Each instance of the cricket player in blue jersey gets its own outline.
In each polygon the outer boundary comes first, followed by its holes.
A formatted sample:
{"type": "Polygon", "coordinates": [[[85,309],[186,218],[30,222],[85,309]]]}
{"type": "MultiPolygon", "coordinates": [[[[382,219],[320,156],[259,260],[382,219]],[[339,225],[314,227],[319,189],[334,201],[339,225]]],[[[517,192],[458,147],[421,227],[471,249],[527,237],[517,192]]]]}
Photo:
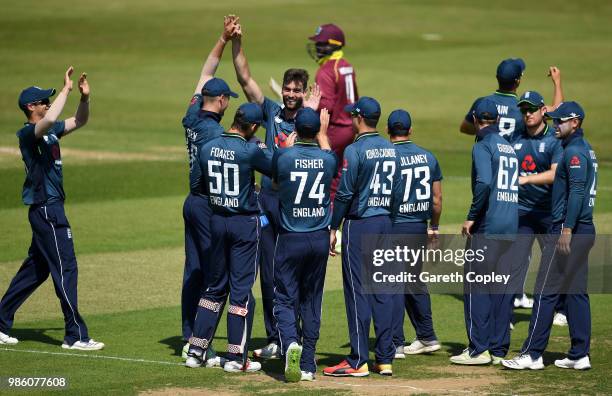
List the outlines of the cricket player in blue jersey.
{"type": "Polygon", "coordinates": [[[528,334],[519,355],[513,359],[501,361],[505,367],[513,369],[544,369],[542,355],[547,345],[551,329],[555,307],[560,296],[564,294],[571,342],[571,347],[566,358],[554,361],[557,367],[583,370],[591,368],[589,353],[590,349],[591,321],[589,297],[587,291],[588,256],[595,239],[595,228],[593,222],[593,211],[595,203],[597,183],[597,160],[593,149],[584,137],[582,125],[586,113],[577,102],[563,102],[555,111],[545,113],[547,117],[552,118],[556,133],[556,137],[562,141],[564,151],[556,170],[552,192],[552,219],[553,225],[550,230],[553,258],[546,263],[542,263],[536,283],[536,294],[528,334]]]}
{"type": "Polygon", "coordinates": [[[392,341],[392,294],[365,294],[362,267],[369,264],[362,262],[362,236],[370,234],[386,235],[392,233],[392,225],[390,216],[392,212],[393,188],[397,188],[399,181],[399,171],[396,165],[395,148],[389,141],[380,136],[376,129],[381,111],[379,103],[371,97],[361,97],[356,103],[346,106],[345,111],[351,112],[354,129],[357,134],[355,141],[344,150],[343,170],[338,190],[335,197],[330,236],[330,254],[335,255],[336,233],[345,217],[342,238],[342,254],[343,284],[351,350],[347,358],[338,364],[324,369],[324,375],[361,377],[369,375],[368,363],[370,322],[373,317],[376,336],[375,356],[376,360],[373,370],[381,375],[392,375],[392,362],[395,350],[392,341]]]}
{"type": "MultiPolygon", "coordinates": [[[[519,224],[518,237],[513,246],[516,255],[511,260],[518,264],[516,280],[518,288],[522,290],[529,265],[533,243],[537,235],[546,235],[552,223],[551,211],[552,185],[557,164],[563,154],[563,149],[559,140],[554,137],[554,128],[545,122],[546,107],[542,95],[535,91],[527,91],[521,97],[518,103],[519,108],[524,117],[525,129],[514,133],[511,140],[519,161],[519,224]]],[[[521,306],[531,309],[532,301],[524,305],[525,296],[523,294],[519,305],[515,299],[514,307],[521,306]]],[[[542,237],[537,237],[540,248],[544,247],[542,237]]]]}
{"type": "Polygon", "coordinates": [[[190,345],[186,367],[201,367],[205,361],[205,353],[213,339],[224,306],[229,293],[229,305],[227,318],[228,352],[224,370],[228,372],[258,371],[262,364],[248,360],[248,345],[252,327],[255,301],[251,291],[256,278],[260,229],[259,210],[255,193],[254,170],[270,175],[272,155],[255,144],[248,142],[263,122],[263,114],[260,106],[253,103],[245,103],[238,108],[232,126],[228,132],[202,146],[199,162],[203,175],[203,183],[213,213],[210,222],[211,236],[210,260],[206,262],[207,286],[199,302],[193,334],[189,341],[190,345]]]}
{"type": "Polygon", "coordinates": [[[89,117],[89,99],[90,89],[85,73],[81,74],[77,84],[81,95],[79,104],[75,115],[62,121],[58,120],[73,86],[71,78],[74,68],[70,65],[64,76],[64,86],[51,105],[50,98],[56,93],[55,89],[44,89],[34,86],[24,89],[19,96],[18,104],[28,120],[17,133],[19,145],[26,171],[26,176],[22,196],[24,204],[29,206],[29,220],[32,231],[32,241],[26,258],[0,301],[0,344],[17,344],[18,340],[8,334],[13,324],[15,313],[30,295],[51,275],[64,317],[65,325],[65,334],[62,348],[88,351],[104,349],[104,344],[90,339],[87,327],[78,310],[77,297],[77,285],[78,271],[71,228],[64,210],[65,193],[63,187],[62,161],[59,140],[85,125],[89,117]]]}
{"type": "MultiPolygon", "coordinates": [[[[181,299],[183,340],[187,341],[192,334],[198,302],[205,287],[205,278],[204,265],[210,254],[210,217],[212,213],[202,185],[202,173],[199,166],[200,147],[207,142],[219,136],[224,132],[223,127],[219,124],[228,105],[230,97],[238,97],[236,93],[232,92],[226,82],[214,76],[222,55],[226,42],[231,39],[232,30],[227,29],[216,42],[205,62],[187,111],[182,121],[185,133],[186,144],[189,158],[189,182],[190,190],[183,206],[183,215],[185,226],[185,261],[181,299]]],[[[227,16],[224,22],[226,27],[236,29],[227,16]]],[[[182,355],[186,360],[189,343],[184,346],[182,355]]],[[[209,358],[214,358],[214,350],[209,348],[209,358]]]]}
{"type": "MultiPolygon", "coordinates": [[[[321,95],[316,84],[307,96],[308,72],[303,69],[289,69],[285,71],[282,84],[282,106],[269,98],[264,96],[262,90],[251,74],[245,53],[242,47],[242,32],[238,18],[234,18],[239,27],[238,33],[233,36],[232,43],[233,60],[238,81],[249,101],[261,105],[264,115],[264,121],[265,137],[264,142],[269,149],[274,151],[287,146],[288,139],[295,139],[295,118],[298,110],[305,106],[317,110],[321,95]]],[[[267,346],[254,350],[254,356],[262,358],[276,358],[280,356],[278,332],[273,313],[274,290],[273,271],[275,244],[281,228],[280,219],[278,193],[268,176],[262,174],[261,181],[261,188],[258,197],[261,208],[268,224],[262,228],[261,243],[261,255],[260,262],[262,298],[264,321],[267,337],[267,346]]]]}
{"type": "Polygon", "coordinates": [[[502,61],[497,67],[496,76],[498,83],[498,88],[493,94],[476,99],[467,113],[460,127],[460,132],[471,135],[474,135],[477,131],[473,122],[473,112],[480,101],[486,98],[493,101],[498,106],[499,119],[498,124],[499,134],[507,139],[511,136],[514,131],[523,129],[523,121],[522,116],[517,106],[517,98],[516,91],[521,81],[523,73],[526,67],[525,62],[519,58],[510,58],[502,61]]]}
{"type": "Polygon", "coordinates": [[[513,148],[499,133],[497,122],[499,117],[497,103],[490,99],[483,99],[476,105],[473,115],[474,126],[477,130],[476,139],[472,152],[472,203],[461,233],[468,238],[467,248],[474,252],[472,259],[466,260],[464,267],[464,313],[469,345],[462,353],[450,358],[452,363],[466,365],[490,364],[492,360],[494,364],[501,362],[501,357],[492,357],[489,351],[494,339],[504,339],[509,331],[509,325],[512,313],[512,303],[513,295],[506,293],[507,282],[497,281],[487,284],[477,280],[477,276],[490,275],[509,276],[510,270],[503,267],[504,256],[509,250],[518,228],[518,161],[513,148]]]}
{"type": "Polygon", "coordinates": [[[272,167],[273,181],[279,185],[279,194],[281,218],[281,228],[276,245],[274,264],[274,315],[278,324],[281,352],[286,357],[285,378],[289,383],[303,380],[313,381],[316,370],[315,350],[320,328],[324,281],[329,249],[329,226],[331,219],[330,187],[337,171],[336,159],[326,135],[330,116],[325,108],[320,115],[310,108],[305,108],[298,111],[295,122],[298,139],[293,147],[280,149],[275,152],[272,167]],[[301,335],[296,320],[300,321],[301,335]],[[296,305],[299,315],[297,319],[295,313],[296,305]]]}
{"type": "MultiPolygon", "coordinates": [[[[404,235],[412,235],[410,242],[419,242],[417,248],[427,245],[427,236],[438,238],[438,230],[442,209],[442,189],[441,185],[442,175],[438,161],[433,154],[412,142],[412,126],[410,114],[404,110],[399,109],[390,113],[387,124],[387,131],[395,148],[399,167],[397,171],[401,174],[401,188],[396,190],[400,195],[395,198],[399,201],[398,212],[394,213],[393,234],[404,235]],[[430,223],[428,231],[428,220],[430,223]]],[[[420,285],[407,293],[393,295],[393,342],[396,349],[395,358],[405,358],[406,354],[430,353],[440,349],[440,344],[434,332],[431,309],[431,301],[425,285],[420,285]],[[405,309],[416,332],[416,338],[409,346],[404,346],[405,339],[403,330],[404,316],[405,309]]],[[[421,273],[422,260],[416,263],[415,273],[421,273]]]]}
{"type": "MultiPolygon", "coordinates": [[[[462,121],[460,128],[460,132],[465,134],[472,135],[476,134],[476,129],[473,124],[472,117],[473,111],[480,100],[487,98],[495,102],[498,108],[499,118],[498,124],[499,134],[508,140],[515,131],[520,131],[524,129],[524,124],[522,115],[518,107],[518,98],[516,92],[521,82],[522,76],[526,66],[524,61],[520,58],[509,58],[502,61],[498,66],[496,72],[496,76],[498,83],[498,88],[493,94],[476,99],[462,121]]],[[[557,67],[550,66],[548,73],[554,85],[553,103],[553,107],[559,104],[562,100],[562,90],[561,86],[560,73],[557,67]]]]}

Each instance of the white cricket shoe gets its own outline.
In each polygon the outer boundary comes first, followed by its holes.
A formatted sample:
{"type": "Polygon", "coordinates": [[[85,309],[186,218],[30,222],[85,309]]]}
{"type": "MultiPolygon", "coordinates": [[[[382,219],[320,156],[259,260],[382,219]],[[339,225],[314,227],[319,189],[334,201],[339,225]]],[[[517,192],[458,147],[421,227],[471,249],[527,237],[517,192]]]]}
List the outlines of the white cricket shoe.
{"type": "Polygon", "coordinates": [[[405,346],[397,346],[396,349],[394,358],[397,359],[405,359],[406,357],[404,351],[405,346]]]}
{"type": "Polygon", "coordinates": [[[463,365],[479,365],[490,364],[492,360],[489,352],[485,351],[478,355],[472,357],[467,347],[461,354],[453,356],[452,355],[450,359],[451,363],[463,365]]]}
{"type": "Polygon", "coordinates": [[[314,373],[305,371],[301,371],[301,381],[314,381],[315,377],[314,373]]]}
{"type": "Polygon", "coordinates": [[[441,348],[440,344],[438,340],[425,341],[423,340],[416,339],[409,345],[404,347],[403,350],[404,353],[410,355],[435,352],[441,348]]]}
{"type": "Polygon", "coordinates": [[[81,341],[77,341],[71,345],[69,345],[64,342],[62,346],[63,349],[70,349],[86,351],[100,350],[104,348],[105,344],[101,342],[98,342],[92,339],[88,340],[90,341],[85,342],[81,341]]]}
{"type": "Polygon", "coordinates": [[[591,368],[590,360],[588,355],[580,359],[574,360],[567,358],[559,360],[555,360],[554,364],[558,367],[568,369],[583,370],[587,370],[591,368]]]}
{"type": "Polygon", "coordinates": [[[224,371],[232,373],[244,371],[245,372],[255,372],[261,370],[261,365],[259,362],[251,361],[249,358],[246,363],[246,368],[243,369],[243,363],[236,361],[227,361],[223,367],[224,371]]]}
{"type": "Polygon", "coordinates": [[[254,356],[259,358],[266,359],[276,359],[280,357],[280,352],[279,347],[276,343],[271,343],[266,346],[262,348],[254,350],[253,353],[254,356]]]}
{"type": "Polygon", "coordinates": [[[555,314],[553,321],[553,325],[560,326],[568,326],[567,318],[566,315],[563,314],[558,312],[558,313],[555,314]]]}
{"type": "Polygon", "coordinates": [[[510,369],[519,370],[529,369],[532,370],[540,370],[544,368],[543,360],[541,356],[537,359],[533,360],[529,354],[525,353],[517,356],[512,359],[505,359],[500,362],[505,367],[510,369]]]}
{"type": "Polygon", "coordinates": [[[517,308],[524,308],[529,309],[533,308],[534,300],[530,298],[528,298],[526,294],[523,293],[522,297],[514,299],[514,307],[517,308]]]}
{"type": "Polygon", "coordinates": [[[300,362],[302,351],[302,347],[298,344],[296,342],[292,342],[288,347],[286,354],[285,372],[285,380],[288,382],[300,382],[302,374],[300,368],[300,362]]]}
{"type": "Polygon", "coordinates": [[[7,334],[0,332],[0,344],[9,345],[14,345],[18,343],[18,339],[13,337],[11,337],[7,334]]]}
{"type": "Polygon", "coordinates": [[[204,361],[203,352],[199,352],[192,350],[191,350],[187,352],[187,358],[185,362],[185,366],[191,368],[197,368],[201,367],[204,363],[204,361]]]}

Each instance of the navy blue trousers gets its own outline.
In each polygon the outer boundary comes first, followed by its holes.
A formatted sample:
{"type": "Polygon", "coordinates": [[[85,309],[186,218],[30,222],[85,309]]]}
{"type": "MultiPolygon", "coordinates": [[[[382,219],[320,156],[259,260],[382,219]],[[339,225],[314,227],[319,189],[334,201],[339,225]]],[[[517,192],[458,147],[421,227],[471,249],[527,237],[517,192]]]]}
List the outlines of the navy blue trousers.
{"type": "Polygon", "coordinates": [[[260,243],[261,248],[260,261],[260,281],[262,296],[263,313],[264,323],[268,343],[274,343],[278,344],[279,338],[276,322],[273,312],[274,304],[274,257],[277,238],[281,229],[280,220],[280,204],[276,192],[268,191],[262,189],[258,195],[258,200],[260,207],[268,220],[269,224],[262,228],[260,243]]]}
{"type": "Polygon", "coordinates": [[[301,344],[303,348],[300,364],[302,371],[316,372],[315,350],[319,335],[321,320],[324,281],[329,250],[329,231],[325,229],[312,232],[300,233],[281,231],[278,238],[277,247],[274,262],[274,284],[275,288],[274,313],[277,323],[282,353],[285,354],[289,345],[293,342],[301,344]],[[301,321],[300,331],[296,319],[301,321]],[[297,317],[295,311],[296,305],[299,313],[297,317]]]}
{"type": "MultiPolygon", "coordinates": [[[[409,293],[407,294],[395,294],[393,297],[393,343],[395,347],[404,346],[405,338],[403,329],[404,317],[404,309],[407,313],[411,323],[415,330],[417,339],[428,341],[432,341],[437,339],[433,326],[430,295],[427,293],[409,293]]],[[[405,223],[393,223],[393,234],[402,235],[416,235],[423,236],[421,240],[414,239],[414,242],[421,242],[411,248],[419,249],[427,243],[427,222],[405,222],[405,223]]],[[[422,261],[418,261],[414,273],[419,274],[422,268],[422,261]]],[[[426,291],[426,285],[420,284],[419,290],[423,287],[426,291]]]]}
{"type": "Polygon", "coordinates": [[[503,349],[503,341],[509,338],[509,325],[512,314],[512,301],[515,293],[505,290],[504,286],[499,284],[493,285],[486,285],[481,282],[468,282],[467,277],[470,272],[479,275],[490,274],[494,272],[499,275],[510,275],[511,268],[507,266],[504,255],[509,254],[512,241],[488,239],[484,234],[474,234],[468,239],[467,248],[475,251],[482,250],[485,259],[481,262],[474,260],[466,260],[464,267],[464,315],[469,344],[468,348],[471,356],[476,356],[488,350],[495,356],[504,357],[508,351],[503,349]]]}
{"type": "Polygon", "coordinates": [[[521,353],[529,353],[534,360],[542,355],[548,343],[555,311],[560,298],[564,298],[571,342],[571,346],[568,352],[569,359],[579,359],[589,354],[590,348],[591,326],[590,301],[587,292],[588,270],[588,256],[595,239],[595,228],[593,224],[584,224],[578,223],[573,230],[573,235],[570,247],[571,251],[569,255],[564,255],[555,248],[561,229],[561,225],[554,225],[551,229],[551,237],[548,243],[549,248],[554,252],[551,260],[540,266],[536,283],[536,291],[528,335],[523,345],[521,353]]]}
{"type": "Polygon", "coordinates": [[[389,216],[377,216],[368,218],[349,220],[345,220],[342,232],[342,253],[343,285],[351,349],[346,361],[354,368],[358,368],[368,361],[370,320],[373,319],[376,338],[375,350],[376,362],[382,364],[392,363],[395,351],[392,340],[393,294],[365,294],[363,288],[364,282],[362,270],[362,266],[372,264],[362,262],[362,236],[385,235],[392,233],[392,225],[389,216]]]}
{"type": "Polygon", "coordinates": [[[7,334],[12,327],[15,313],[25,301],[51,274],[56,294],[59,299],[65,322],[65,334],[64,341],[70,345],[77,341],[89,342],[88,329],[78,310],[77,303],[77,285],[78,271],[70,225],[64,211],[63,203],[57,202],[51,204],[30,206],[28,216],[32,231],[32,240],[27,257],[11,282],[8,289],[0,302],[0,331],[7,334]]]}
{"type": "MultiPolygon", "coordinates": [[[[519,222],[518,233],[519,237],[515,240],[512,247],[513,253],[512,259],[513,263],[512,270],[512,277],[516,277],[515,281],[522,286],[524,286],[531,259],[531,255],[533,243],[537,237],[541,251],[544,251],[544,239],[542,235],[547,235],[552,224],[552,217],[550,213],[535,211],[530,212],[519,210],[519,222]]],[[[522,293],[517,293],[518,297],[522,296],[522,293]]]]}
{"type": "Polygon", "coordinates": [[[228,216],[212,214],[210,224],[212,239],[210,253],[211,260],[206,260],[207,286],[199,302],[192,336],[189,340],[190,346],[206,350],[212,341],[229,293],[229,305],[227,318],[228,356],[229,360],[245,361],[248,353],[248,345],[251,334],[255,304],[252,290],[257,274],[258,253],[260,230],[258,214],[228,216]]]}
{"type": "Polygon", "coordinates": [[[210,226],[210,219],[212,212],[207,197],[189,194],[185,200],[183,207],[183,216],[185,227],[185,261],[181,299],[182,321],[182,332],[184,340],[188,340],[193,332],[193,327],[199,301],[206,284],[206,274],[204,270],[206,261],[210,259],[210,245],[211,241],[210,226]]]}

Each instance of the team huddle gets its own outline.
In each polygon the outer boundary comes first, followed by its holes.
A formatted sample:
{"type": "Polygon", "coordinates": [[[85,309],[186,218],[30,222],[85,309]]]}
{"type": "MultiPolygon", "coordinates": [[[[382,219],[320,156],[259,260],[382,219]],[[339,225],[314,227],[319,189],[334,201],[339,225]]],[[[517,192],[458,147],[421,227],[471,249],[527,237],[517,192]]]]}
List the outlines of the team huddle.
{"type": "MultiPolygon", "coordinates": [[[[375,98],[358,95],[353,67],[344,57],[345,36],[335,24],[322,25],[311,38],[310,52],[319,65],[314,84],[309,87],[306,69],[289,69],[284,73],[280,94],[282,105],[264,95],[258,83],[253,79],[242,44],[243,33],[239,18],[232,15],[224,18],[223,32],[206,59],[183,121],[189,159],[189,193],[183,205],[186,256],[181,300],[185,366],[193,368],[221,366],[227,372],[248,372],[261,370],[260,362],[248,358],[256,304],[252,289],[259,273],[267,344],[252,352],[257,359],[284,358],[287,382],[312,381],[317,371],[315,354],[321,323],[323,291],[328,257],[341,254],[343,286],[351,350],[343,361],[322,371],[324,375],[363,377],[372,372],[392,376],[392,361],[409,355],[435,352],[441,348],[433,323],[430,297],[425,288],[417,293],[395,294],[365,292],[363,238],[368,235],[414,235],[426,242],[437,241],[442,210],[442,170],[434,154],[413,142],[412,119],[407,110],[393,110],[386,121],[387,139],[378,132],[382,106],[375,98]],[[220,124],[231,98],[239,98],[227,82],[214,76],[226,45],[231,42],[235,75],[248,101],[238,107],[227,132],[220,124]],[[223,358],[213,350],[214,334],[227,304],[227,352],[223,358]],[[406,346],[403,329],[405,312],[415,329],[416,339],[406,346]],[[374,364],[369,367],[369,331],[373,320],[376,339],[374,364]],[[337,252],[337,231],[342,230],[341,253],[337,252]],[[256,138],[258,128],[266,129],[264,142],[256,138]],[[255,172],[262,173],[260,186],[256,184],[255,172]]],[[[465,285],[464,308],[468,347],[449,361],[461,365],[500,364],[511,369],[543,369],[542,355],[547,344],[555,312],[565,313],[572,343],[567,358],[555,361],[559,368],[589,369],[590,315],[587,282],[588,254],[595,237],[593,218],[597,178],[597,160],[581,129],[586,113],[577,102],[564,102],[558,68],[549,69],[555,86],[553,105],[547,105],[539,92],[527,91],[519,98],[516,93],[526,66],[522,59],[502,60],[497,69],[498,91],[475,101],[461,123],[460,132],[474,136],[471,177],[472,201],[462,230],[468,248],[486,251],[482,264],[468,259],[463,270],[481,275],[492,271],[510,275],[514,286],[500,293],[475,285],[465,285]],[[508,359],[515,296],[521,299],[535,238],[542,251],[528,336],[518,356],[508,359]],[[549,286],[566,282],[571,273],[572,293],[549,286]]],[[[63,91],[51,105],[49,99],[56,91],[31,87],[23,91],[19,104],[29,121],[18,134],[27,173],[23,202],[30,206],[33,240],[29,255],[0,303],[0,343],[15,344],[18,340],[8,335],[16,310],[51,272],[66,320],[65,348],[97,350],[105,345],[90,339],[76,306],[76,264],[69,225],[63,213],[63,192],[58,139],[87,122],[89,90],[85,76],[78,82],[83,97],[75,118],[56,123],[72,84],[68,70],[63,91]]]]}

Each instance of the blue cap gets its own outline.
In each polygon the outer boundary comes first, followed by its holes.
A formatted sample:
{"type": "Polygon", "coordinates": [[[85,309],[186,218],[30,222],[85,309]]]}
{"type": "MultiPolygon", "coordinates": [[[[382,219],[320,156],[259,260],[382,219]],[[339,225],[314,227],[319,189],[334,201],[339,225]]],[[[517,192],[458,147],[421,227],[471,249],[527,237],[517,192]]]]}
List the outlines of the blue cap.
{"type": "Polygon", "coordinates": [[[260,105],[253,103],[244,103],[239,106],[237,112],[243,113],[243,119],[247,122],[254,124],[262,124],[264,120],[263,117],[263,112],[260,105]]]}
{"type": "Polygon", "coordinates": [[[411,127],[411,119],[410,114],[406,111],[401,109],[397,109],[390,114],[388,118],[387,125],[390,130],[409,130],[411,127]]]}
{"type": "Polygon", "coordinates": [[[520,58],[510,58],[504,60],[498,65],[496,74],[497,78],[503,81],[513,81],[521,78],[522,74],[526,67],[525,62],[520,58]]]}
{"type": "Polygon", "coordinates": [[[238,99],[238,94],[230,90],[229,86],[223,79],[217,78],[212,78],[205,83],[203,87],[201,92],[203,96],[207,96],[214,97],[224,95],[230,96],[238,99]]]}
{"type": "Polygon", "coordinates": [[[309,108],[301,108],[297,113],[295,120],[295,127],[298,133],[302,132],[309,133],[317,133],[320,129],[321,125],[320,120],[320,116],[313,109],[309,108]]]}
{"type": "Polygon", "coordinates": [[[32,86],[27,88],[22,91],[19,97],[18,104],[21,109],[25,109],[26,105],[31,103],[50,98],[52,96],[56,93],[56,90],[52,88],[46,90],[36,86],[32,86]]]}
{"type": "Polygon", "coordinates": [[[559,119],[562,121],[566,121],[570,119],[577,118],[583,120],[585,117],[585,113],[581,106],[575,101],[568,102],[562,102],[555,111],[545,113],[545,116],[554,119],[559,119]]]}
{"type": "Polygon", "coordinates": [[[524,103],[537,107],[541,107],[545,105],[544,98],[538,92],[534,91],[526,91],[520,98],[517,104],[519,106],[524,103]]]}
{"type": "Polygon", "coordinates": [[[358,101],[352,104],[346,105],[343,110],[352,114],[356,114],[369,119],[377,119],[380,117],[381,109],[380,104],[373,98],[364,96],[360,97],[358,101]]]}
{"type": "Polygon", "coordinates": [[[498,111],[496,103],[490,99],[484,98],[477,103],[475,108],[473,111],[473,115],[479,120],[496,120],[498,117],[498,111]]]}

